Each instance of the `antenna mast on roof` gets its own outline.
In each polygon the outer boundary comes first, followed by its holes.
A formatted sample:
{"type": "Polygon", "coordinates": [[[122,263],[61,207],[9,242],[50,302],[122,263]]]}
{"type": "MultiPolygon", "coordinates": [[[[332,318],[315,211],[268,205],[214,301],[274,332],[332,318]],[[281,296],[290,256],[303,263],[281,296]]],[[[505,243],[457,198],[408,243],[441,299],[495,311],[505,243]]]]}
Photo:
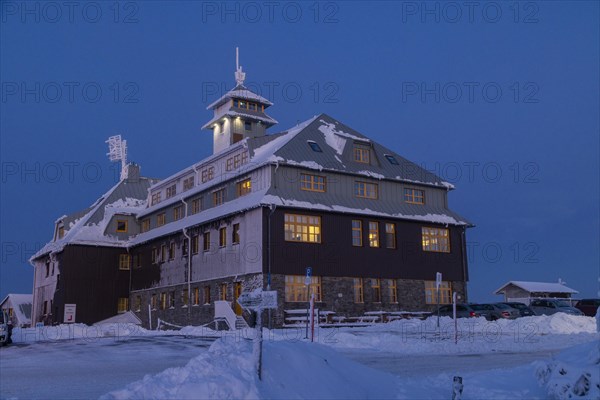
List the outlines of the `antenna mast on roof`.
{"type": "Polygon", "coordinates": [[[239,64],[239,49],[240,48],[236,47],[236,68],[235,77],[237,85],[243,85],[244,79],[245,81],[245,76],[246,74],[242,71],[242,67],[239,64]]]}
{"type": "Polygon", "coordinates": [[[127,140],[122,140],[121,135],[116,135],[108,138],[108,140],[104,143],[108,143],[109,147],[109,151],[107,154],[111,162],[121,161],[121,167],[120,180],[126,179],[128,175],[127,154],[127,140]]]}

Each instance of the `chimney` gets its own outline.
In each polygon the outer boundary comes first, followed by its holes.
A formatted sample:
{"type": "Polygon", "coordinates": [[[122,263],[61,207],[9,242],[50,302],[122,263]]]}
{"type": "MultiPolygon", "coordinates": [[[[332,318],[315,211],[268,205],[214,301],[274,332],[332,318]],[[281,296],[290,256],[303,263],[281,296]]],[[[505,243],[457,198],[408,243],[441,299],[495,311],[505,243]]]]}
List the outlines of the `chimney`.
{"type": "Polygon", "coordinates": [[[132,162],[128,164],[127,171],[127,180],[132,181],[139,181],[140,177],[140,166],[137,164],[132,162]]]}

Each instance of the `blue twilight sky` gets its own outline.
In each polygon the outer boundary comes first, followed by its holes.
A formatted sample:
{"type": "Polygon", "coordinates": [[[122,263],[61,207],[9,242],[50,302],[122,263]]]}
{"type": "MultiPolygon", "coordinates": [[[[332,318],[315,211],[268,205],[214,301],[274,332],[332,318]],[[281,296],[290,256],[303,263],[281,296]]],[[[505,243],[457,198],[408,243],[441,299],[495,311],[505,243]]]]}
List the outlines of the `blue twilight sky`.
{"type": "Polygon", "coordinates": [[[599,36],[599,2],[479,2],[470,7],[463,2],[230,2],[211,1],[65,2],[17,2],[1,0],[0,63],[2,90],[0,123],[2,173],[0,298],[11,292],[28,293],[32,287],[32,270],[27,257],[52,237],[53,223],[58,217],[87,207],[117,181],[117,169],[107,161],[105,139],[112,134],[123,134],[129,143],[130,159],[140,163],[144,175],[163,178],[211,154],[211,133],[199,129],[212,115],[205,107],[234,84],[234,46],[239,46],[248,85],[276,103],[269,113],[281,123],[270,131],[282,130],[323,111],[455,184],[458,189],[450,194],[450,207],[478,225],[468,232],[471,301],[496,300],[492,292],[508,280],[565,281],[583,296],[597,296],[599,269],[599,36]]]}

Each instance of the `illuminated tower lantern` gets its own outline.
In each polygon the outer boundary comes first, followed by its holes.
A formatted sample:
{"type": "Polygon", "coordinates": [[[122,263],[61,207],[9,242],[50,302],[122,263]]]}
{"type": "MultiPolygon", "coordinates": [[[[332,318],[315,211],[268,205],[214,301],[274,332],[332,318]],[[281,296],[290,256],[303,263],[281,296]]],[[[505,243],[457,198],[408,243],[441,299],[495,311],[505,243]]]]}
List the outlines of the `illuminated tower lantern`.
{"type": "Polygon", "coordinates": [[[239,64],[239,51],[236,47],[236,69],[235,74],[236,86],[206,108],[213,110],[214,116],[202,129],[213,129],[213,154],[218,152],[246,138],[264,136],[268,128],[274,125],[278,122],[265,113],[266,108],[274,104],[265,98],[253,92],[244,86],[245,74],[239,64]]]}

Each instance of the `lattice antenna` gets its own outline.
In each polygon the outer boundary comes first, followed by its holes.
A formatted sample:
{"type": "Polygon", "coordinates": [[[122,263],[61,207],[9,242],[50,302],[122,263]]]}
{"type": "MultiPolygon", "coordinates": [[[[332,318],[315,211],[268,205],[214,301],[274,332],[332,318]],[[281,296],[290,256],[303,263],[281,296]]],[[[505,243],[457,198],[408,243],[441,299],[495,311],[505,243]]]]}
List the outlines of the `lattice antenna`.
{"type": "Polygon", "coordinates": [[[120,179],[122,180],[126,179],[128,175],[127,152],[127,140],[122,140],[121,135],[116,135],[108,138],[108,140],[104,143],[108,143],[109,149],[108,155],[111,162],[121,161],[121,168],[120,179]]]}
{"type": "Polygon", "coordinates": [[[236,47],[236,67],[235,76],[236,82],[238,85],[242,85],[245,79],[245,75],[247,75],[242,71],[242,67],[239,64],[239,49],[240,48],[236,47]]]}

